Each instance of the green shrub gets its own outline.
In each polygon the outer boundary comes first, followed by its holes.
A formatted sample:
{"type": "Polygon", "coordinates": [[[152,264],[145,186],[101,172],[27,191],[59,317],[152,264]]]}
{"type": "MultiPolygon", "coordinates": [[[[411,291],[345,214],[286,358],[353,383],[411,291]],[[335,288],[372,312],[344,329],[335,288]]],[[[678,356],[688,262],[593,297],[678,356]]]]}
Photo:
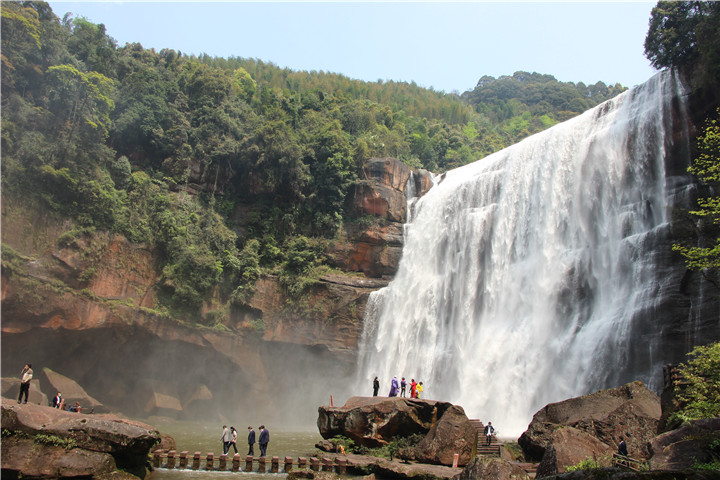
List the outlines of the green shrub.
{"type": "Polygon", "coordinates": [[[584,470],[594,470],[602,468],[602,467],[598,461],[594,459],[587,459],[578,463],[578,464],[566,467],[566,471],[569,472],[584,470]]]}
{"type": "Polygon", "coordinates": [[[62,438],[55,435],[42,434],[38,434],[33,437],[34,442],[39,444],[51,446],[61,447],[69,450],[77,447],[77,444],[74,439],[68,438],[62,438]]]}
{"type": "Polygon", "coordinates": [[[676,396],[680,408],[671,415],[668,424],[676,426],[686,421],[720,416],[720,341],[706,346],[699,346],[695,348],[687,355],[693,358],[686,363],[678,365],[678,372],[683,381],[679,386],[676,396]]]}

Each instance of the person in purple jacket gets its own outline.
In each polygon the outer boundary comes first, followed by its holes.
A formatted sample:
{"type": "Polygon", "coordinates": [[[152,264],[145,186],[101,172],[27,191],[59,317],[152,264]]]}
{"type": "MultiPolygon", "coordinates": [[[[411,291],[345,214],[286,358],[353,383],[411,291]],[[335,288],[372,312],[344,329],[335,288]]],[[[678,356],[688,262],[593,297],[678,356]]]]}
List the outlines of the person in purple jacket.
{"type": "Polygon", "coordinates": [[[399,387],[399,385],[398,380],[396,376],[394,376],[391,383],[391,388],[389,394],[390,397],[394,397],[398,395],[399,387]]]}

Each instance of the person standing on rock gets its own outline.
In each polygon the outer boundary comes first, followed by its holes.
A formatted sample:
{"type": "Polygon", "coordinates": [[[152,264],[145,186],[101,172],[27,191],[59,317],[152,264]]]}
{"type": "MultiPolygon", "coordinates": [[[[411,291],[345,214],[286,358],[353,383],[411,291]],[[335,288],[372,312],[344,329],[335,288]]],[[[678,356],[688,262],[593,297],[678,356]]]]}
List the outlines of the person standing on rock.
{"type": "Polygon", "coordinates": [[[259,444],[261,455],[260,453],[261,458],[266,456],[266,450],[270,439],[269,432],[264,425],[260,425],[260,433],[258,442],[259,444]]]}
{"type": "Polygon", "coordinates": [[[228,429],[226,425],[223,425],[223,432],[221,438],[221,439],[223,443],[223,454],[225,455],[228,453],[232,439],[232,434],[230,430],[231,429],[228,429]]]}
{"type": "Polygon", "coordinates": [[[406,388],[407,382],[405,381],[405,377],[402,377],[400,385],[401,385],[401,392],[400,396],[405,397],[406,395],[406,388]]]}
{"type": "Polygon", "coordinates": [[[412,398],[416,398],[417,393],[416,392],[417,384],[415,380],[416,379],[411,379],[410,396],[412,398]]]}
{"type": "Polygon", "coordinates": [[[417,386],[416,387],[416,398],[420,398],[422,392],[424,391],[423,382],[419,382],[417,386]]]}
{"type": "Polygon", "coordinates": [[[376,376],[373,381],[373,395],[374,397],[378,396],[379,386],[380,386],[379,383],[378,377],[376,376]]]}
{"type": "Polygon", "coordinates": [[[21,373],[20,393],[18,399],[18,404],[23,403],[27,404],[29,393],[30,383],[33,376],[33,372],[30,364],[26,364],[23,369],[21,373]],[[24,397],[24,401],[22,401],[23,395],[24,397]]]}
{"type": "Polygon", "coordinates": [[[254,430],[249,425],[248,429],[249,433],[248,434],[248,440],[249,450],[247,455],[252,456],[254,456],[254,444],[256,439],[256,435],[254,430]]]}
{"type": "Polygon", "coordinates": [[[389,393],[389,397],[394,397],[398,395],[399,387],[399,385],[398,380],[396,376],[394,376],[391,382],[391,388],[389,393]]]}
{"type": "Polygon", "coordinates": [[[494,427],[493,427],[491,421],[490,423],[489,421],[487,426],[485,426],[484,433],[486,437],[486,445],[489,446],[491,445],[492,437],[495,431],[494,427]]]}
{"type": "Polygon", "coordinates": [[[53,402],[52,404],[53,408],[62,409],[63,400],[60,392],[57,392],[56,396],[54,397],[53,402]]]}

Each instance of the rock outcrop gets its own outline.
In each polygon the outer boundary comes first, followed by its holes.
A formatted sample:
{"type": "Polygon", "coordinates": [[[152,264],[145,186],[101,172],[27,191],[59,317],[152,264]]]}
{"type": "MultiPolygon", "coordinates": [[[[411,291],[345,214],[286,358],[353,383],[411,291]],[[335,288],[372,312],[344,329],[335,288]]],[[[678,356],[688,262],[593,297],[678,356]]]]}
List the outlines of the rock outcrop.
{"type": "Polygon", "coordinates": [[[473,461],[469,463],[461,473],[453,477],[453,480],[530,480],[528,474],[518,465],[500,459],[488,457],[476,457],[473,461]]]}
{"type": "Polygon", "coordinates": [[[591,459],[604,466],[610,466],[612,454],[615,450],[592,435],[571,427],[561,427],[550,434],[549,444],[537,469],[537,476],[542,477],[565,472],[567,466],[575,465],[583,461],[591,459]]]}
{"type": "Polygon", "coordinates": [[[61,393],[67,407],[77,402],[87,411],[95,413],[109,413],[109,409],[97,400],[88,394],[77,382],[46,367],[42,370],[48,386],[47,391],[49,396],[54,396],[57,392],[61,393]]]}
{"type": "Polygon", "coordinates": [[[327,439],[340,435],[350,438],[358,445],[374,448],[387,444],[397,437],[405,437],[417,434],[426,435],[432,427],[452,405],[451,403],[401,397],[352,397],[341,407],[320,406],[318,410],[317,426],[323,438],[327,439]]]}
{"type": "Polygon", "coordinates": [[[145,478],[148,455],[152,447],[160,441],[160,434],[151,426],[109,415],[73,413],[39,405],[17,405],[11,400],[2,398],[2,423],[3,435],[2,458],[2,475],[10,477],[55,478],[106,478],[120,469],[140,478],[145,478]]]}
{"type": "Polygon", "coordinates": [[[619,442],[619,437],[624,437],[632,456],[639,458],[649,458],[648,443],[657,433],[661,410],[659,397],[640,382],[634,382],[614,389],[610,389],[548,405],[536,413],[527,430],[521,435],[518,442],[529,459],[541,460],[553,442],[553,432],[562,427],[572,427],[593,437],[615,450],[619,442]]]}
{"type": "Polygon", "coordinates": [[[720,453],[720,447],[714,446],[720,444],[720,418],[711,418],[686,422],[679,428],[660,435],[650,441],[650,450],[652,455],[649,461],[652,470],[664,470],[679,471],[692,468],[695,463],[709,463],[715,460],[720,453]]]}
{"type": "Polygon", "coordinates": [[[414,456],[415,460],[425,463],[447,465],[453,464],[455,454],[459,455],[458,465],[463,466],[470,463],[475,435],[477,430],[469,421],[462,407],[454,405],[445,411],[443,415],[434,423],[426,436],[414,449],[414,456]]]}
{"type": "MultiPolygon", "coordinates": [[[[1,382],[0,395],[3,397],[17,399],[19,392],[21,382],[19,378],[9,377],[2,377],[1,382]]],[[[28,403],[39,405],[48,405],[48,396],[40,389],[40,383],[38,379],[33,379],[30,383],[30,387],[28,397],[28,403]]]]}
{"type": "Polygon", "coordinates": [[[407,219],[407,206],[408,198],[422,197],[432,186],[432,176],[427,170],[414,170],[405,164],[391,158],[372,158],[365,163],[362,170],[362,177],[356,186],[352,199],[351,210],[353,216],[366,221],[350,222],[330,249],[329,254],[335,266],[343,270],[361,272],[370,277],[391,277],[397,270],[403,246],[403,225],[407,219]]]}
{"type": "Polygon", "coordinates": [[[373,447],[385,445],[396,439],[413,435],[425,435],[422,441],[406,455],[417,461],[430,464],[453,465],[454,454],[459,454],[459,465],[466,465],[471,460],[471,452],[476,430],[466,416],[462,407],[445,402],[401,397],[351,397],[343,407],[319,406],[318,427],[321,435],[326,439],[341,435],[349,438],[358,445],[373,447]]]}

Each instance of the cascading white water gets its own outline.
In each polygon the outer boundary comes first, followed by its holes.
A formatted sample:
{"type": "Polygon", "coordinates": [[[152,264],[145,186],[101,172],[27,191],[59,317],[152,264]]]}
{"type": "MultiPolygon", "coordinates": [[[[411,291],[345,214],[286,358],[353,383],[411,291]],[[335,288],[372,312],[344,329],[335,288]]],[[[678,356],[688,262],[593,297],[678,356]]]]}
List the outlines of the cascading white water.
{"type": "Polygon", "coordinates": [[[632,345],[629,333],[638,314],[652,310],[661,281],[654,266],[653,240],[667,228],[667,198],[664,166],[672,102],[682,97],[682,87],[672,73],[661,73],[646,83],[573,119],[476,162],[450,172],[414,205],[414,216],[406,226],[405,246],[397,275],[389,286],[373,294],[369,301],[361,343],[357,391],[368,391],[375,375],[384,383],[380,395],[386,395],[393,375],[424,381],[426,398],[450,401],[463,406],[470,417],[493,421],[503,435],[516,435],[524,431],[534,412],[547,403],[607,387],[624,378],[632,345]]]}

